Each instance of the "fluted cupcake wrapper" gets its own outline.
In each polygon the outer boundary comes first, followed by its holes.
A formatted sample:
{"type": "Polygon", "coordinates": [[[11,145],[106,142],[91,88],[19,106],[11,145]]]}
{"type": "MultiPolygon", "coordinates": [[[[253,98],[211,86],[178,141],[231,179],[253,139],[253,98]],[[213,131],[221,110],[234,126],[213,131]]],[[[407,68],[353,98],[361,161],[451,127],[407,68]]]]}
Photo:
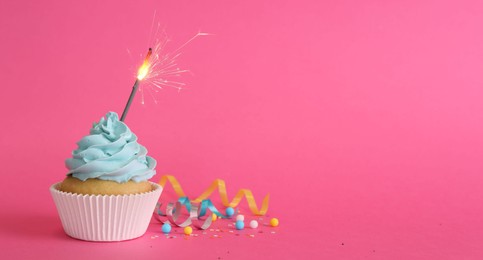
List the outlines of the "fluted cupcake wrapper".
{"type": "Polygon", "coordinates": [[[65,233],[74,238],[91,241],[119,241],[133,239],[141,236],[146,232],[155,207],[163,188],[157,184],[153,183],[153,191],[141,194],[123,195],[83,195],[64,192],[58,190],[59,182],[50,187],[50,191],[56,205],[65,233]]]}

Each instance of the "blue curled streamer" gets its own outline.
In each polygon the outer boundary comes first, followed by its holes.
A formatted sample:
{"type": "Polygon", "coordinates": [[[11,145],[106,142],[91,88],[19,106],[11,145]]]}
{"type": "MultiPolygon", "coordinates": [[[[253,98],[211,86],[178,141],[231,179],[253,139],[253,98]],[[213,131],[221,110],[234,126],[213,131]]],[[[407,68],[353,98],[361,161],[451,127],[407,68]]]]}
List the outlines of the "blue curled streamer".
{"type": "MultiPolygon", "coordinates": [[[[219,217],[222,218],[230,218],[230,217],[221,213],[214,205],[211,201],[210,199],[204,199],[200,204],[200,212],[198,216],[198,217],[202,217],[206,215],[207,209],[208,209],[213,213],[219,217]]],[[[191,210],[191,203],[188,197],[179,197],[178,202],[182,204],[187,210],[189,213],[191,210]]],[[[162,216],[166,216],[166,214],[161,211],[161,208],[162,204],[158,202],[156,207],[157,209],[157,215],[162,216]]],[[[238,212],[238,209],[235,211],[238,212]]]]}
{"type": "MultiPolygon", "coordinates": [[[[185,227],[192,224],[196,227],[200,229],[207,229],[211,225],[212,221],[210,216],[203,221],[200,219],[207,214],[208,210],[214,214],[221,218],[230,218],[230,217],[221,213],[213,204],[210,199],[206,199],[201,201],[198,205],[191,203],[188,197],[181,197],[174,203],[168,203],[167,208],[165,214],[161,209],[162,204],[158,202],[156,206],[156,219],[163,223],[170,223],[177,226],[181,227],[185,227]],[[176,213],[176,209],[181,210],[182,207],[185,207],[189,213],[190,217],[181,223],[177,223],[177,221],[180,213],[176,213]],[[168,219],[164,221],[159,218],[162,216],[168,219]]],[[[238,212],[238,209],[235,211],[238,212]]]]}

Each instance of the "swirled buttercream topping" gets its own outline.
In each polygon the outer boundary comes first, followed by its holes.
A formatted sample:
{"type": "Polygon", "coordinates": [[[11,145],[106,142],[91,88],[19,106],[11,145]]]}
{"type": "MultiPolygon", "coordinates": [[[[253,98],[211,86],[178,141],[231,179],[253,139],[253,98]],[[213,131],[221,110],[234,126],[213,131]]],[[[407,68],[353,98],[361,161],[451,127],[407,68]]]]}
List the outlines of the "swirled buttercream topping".
{"type": "Polygon", "coordinates": [[[114,181],[121,183],[131,180],[138,182],[147,180],[155,175],[155,170],[156,162],[152,157],[146,156],[147,152],[146,148],[137,142],[137,137],[130,130],[125,123],[119,121],[118,115],[114,112],[108,112],[99,122],[94,124],[90,131],[90,135],[83,137],[77,144],[79,148],[72,152],[73,157],[66,160],[66,166],[69,170],[67,174],[84,181],[91,178],[95,178],[114,181]]]}

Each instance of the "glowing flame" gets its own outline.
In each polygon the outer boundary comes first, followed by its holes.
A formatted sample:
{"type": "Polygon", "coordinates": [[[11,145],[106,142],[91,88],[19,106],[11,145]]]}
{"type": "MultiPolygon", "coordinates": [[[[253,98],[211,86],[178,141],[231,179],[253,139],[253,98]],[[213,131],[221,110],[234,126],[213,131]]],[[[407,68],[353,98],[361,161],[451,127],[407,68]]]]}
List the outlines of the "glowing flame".
{"type": "Polygon", "coordinates": [[[146,57],[137,72],[136,80],[141,96],[141,104],[145,104],[145,93],[149,94],[153,99],[156,104],[158,103],[155,96],[157,92],[165,87],[171,87],[180,91],[186,84],[181,81],[181,75],[190,71],[178,67],[178,59],[182,54],[181,50],[192,41],[201,36],[212,35],[208,33],[199,32],[179,47],[171,52],[166,52],[166,47],[168,44],[169,38],[163,28],[160,32],[160,24],[158,23],[155,32],[154,42],[149,41],[152,47],[149,50],[146,57]],[[162,33],[159,37],[158,32],[162,33]]]}
{"type": "Polygon", "coordinates": [[[145,59],[143,63],[139,69],[138,70],[137,79],[139,80],[143,80],[148,74],[149,73],[151,64],[149,60],[152,53],[152,49],[150,47],[149,50],[145,59]]]}

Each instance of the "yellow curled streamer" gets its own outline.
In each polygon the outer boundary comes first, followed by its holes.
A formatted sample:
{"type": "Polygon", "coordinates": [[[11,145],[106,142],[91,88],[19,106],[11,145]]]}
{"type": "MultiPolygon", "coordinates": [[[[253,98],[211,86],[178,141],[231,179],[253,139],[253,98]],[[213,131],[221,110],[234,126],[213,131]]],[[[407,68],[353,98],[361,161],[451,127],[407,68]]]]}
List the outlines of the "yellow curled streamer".
{"type": "MultiPolygon", "coordinates": [[[[212,183],[202,194],[195,199],[190,201],[193,203],[199,203],[203,200],[208,198],[216,189],[218,189],[222,202],[225,207],[230,207],[234,208],[239,204],[243,197],[245,197],[248,203],[248,205],[252,213],[256,215],[264,215],[267,213],[269,202],[269,193],[264,197],[260,210],[257,206],[253,195],[251,191],[247,189],[240,189],[230,203],[226,191],[226,186],[224,181],[220,179],[215,179],[212,183]]],[[[166,183],[169,182],[178,196],[181,197],[187,197],[183,190],[181,186],[175,177],[171,175],[165,175],[160,178],[159,184],[164,188],[166,183]]]]}

